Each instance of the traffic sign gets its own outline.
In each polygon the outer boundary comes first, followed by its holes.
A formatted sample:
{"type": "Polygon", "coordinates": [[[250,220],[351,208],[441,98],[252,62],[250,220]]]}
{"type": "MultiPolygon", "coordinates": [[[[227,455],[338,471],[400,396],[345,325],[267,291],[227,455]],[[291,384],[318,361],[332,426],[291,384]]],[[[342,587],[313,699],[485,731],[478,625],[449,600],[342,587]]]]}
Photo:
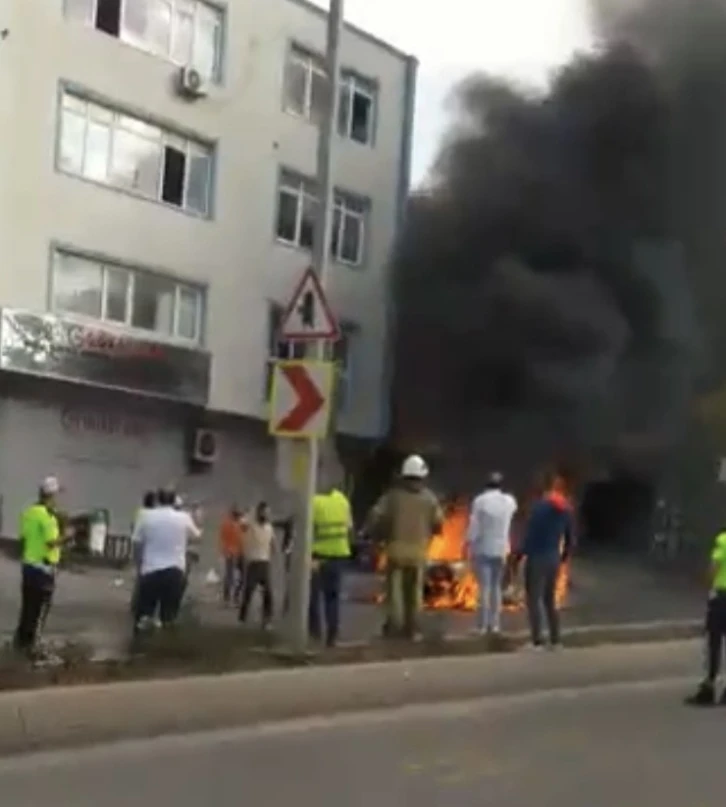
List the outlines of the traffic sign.
{"type": "Polygon", "coordinates": [[[331,310],[317,275],[312,269],[308,268],[302,278],[283,316],[280,335],[283,340],[329,340],[333,341],[339,339],[339,326],[331,310]]]}
{"type": "Polygon", "coordinates": [[[334,366],[333,362],[292,360],[278,360],[274,365],[269,426],[271,434],[282,437],[303,437],[313,439],[325,438],[329,425],[334,373],[334,366]]]}

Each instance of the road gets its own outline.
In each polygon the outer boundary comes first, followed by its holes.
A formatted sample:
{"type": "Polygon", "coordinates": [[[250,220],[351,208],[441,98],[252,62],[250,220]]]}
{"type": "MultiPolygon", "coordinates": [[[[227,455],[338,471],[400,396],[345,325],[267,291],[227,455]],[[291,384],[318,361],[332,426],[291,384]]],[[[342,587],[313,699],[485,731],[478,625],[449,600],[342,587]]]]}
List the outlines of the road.
{"type": "Polygon", "coordinates": [[[726,707],[699,712],[680,705],[687,682],[665,680],[499,698],[465,704],[443,705],[206,735],[166,739],[0,761],[0,791],[3,805],[30,807],[51,803],[56,807],[199,807],[235,807],[248,802],[260,806],[325,807],[344,804],[348,807],[397,807],[403,803],[424,807],[515,807],[532,802],[541,807],[610,807],[614,805],[656,804],[660,807],[723,807],[723,750],[726,745],[726,707]]]}

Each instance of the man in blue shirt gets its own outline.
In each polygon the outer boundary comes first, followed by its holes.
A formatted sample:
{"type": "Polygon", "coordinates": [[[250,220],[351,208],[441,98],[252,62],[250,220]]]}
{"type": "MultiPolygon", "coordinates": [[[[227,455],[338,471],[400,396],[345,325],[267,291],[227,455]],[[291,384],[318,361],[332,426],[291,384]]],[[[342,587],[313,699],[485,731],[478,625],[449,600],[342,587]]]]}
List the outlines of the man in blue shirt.
{"type": "Polygon", "coordinates": [[[557,477],[547,493],[533,505],[525,530],[523,545],[521,551],[525,559],[525,585],[532,644],[536,648],[543,648],[542,627],[542,611],[544,610],[548,626],[551,648],[560,647],[560,623],[556,600],[556,590],[561,564],[569,558],[573,540],[572,506],[566,495],[564,481],[557,477]]]}

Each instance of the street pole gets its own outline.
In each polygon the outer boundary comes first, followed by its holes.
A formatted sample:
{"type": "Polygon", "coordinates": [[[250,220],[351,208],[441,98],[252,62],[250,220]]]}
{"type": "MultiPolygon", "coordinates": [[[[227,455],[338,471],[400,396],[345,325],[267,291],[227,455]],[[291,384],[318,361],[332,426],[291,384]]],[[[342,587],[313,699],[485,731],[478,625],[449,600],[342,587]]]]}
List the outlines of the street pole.
{"type": "MultiPolygon", "coordinates": [[[[317,157],[317,179],[319,206],[313,249],[313,267],[325,292],[328,279],[333,218],[333,199],[334,189],[332,149],[336,132],[339,102],[340,42],[344,17],[344,0],[330,0],[327,31],[326,68],[328,79],[328,101],[324,118],[320,123],[317,157]]],[[[296,655],[304,655],[308,646],[308,613],[310,594],[311,555],[313,539],[312,502],[318,486],[318,469],[321,451],[318,439],[309,439],[308,444],[306,477],[300,504],[296,535],[292,548],[290,586],[289,637],[290,650],[296,655]]],[[[324,359],[324,342],[316,341],[312,358],[324,359]]]]}

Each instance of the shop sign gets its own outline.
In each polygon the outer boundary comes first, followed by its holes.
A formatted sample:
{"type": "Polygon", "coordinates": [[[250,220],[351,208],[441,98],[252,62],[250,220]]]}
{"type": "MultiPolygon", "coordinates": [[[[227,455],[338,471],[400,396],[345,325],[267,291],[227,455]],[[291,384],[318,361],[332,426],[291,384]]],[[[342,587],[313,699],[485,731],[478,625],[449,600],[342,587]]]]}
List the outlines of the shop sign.
{"type": "Polygon", "coordinates": [[[131,439],[143,439],[150,430],[148,422],[142,418],[132,417],[117,413],[100,410],[68,407],[61,411],[61,424],[65,432],[73,434],[92,434],[119,437],[131,439]]]}
{"type": "Polygon", "coordinates": [[[201,405],[208,402],[211,356],[206,351],[142,339],[101,327],[87,325],[64,319],[54,314],[39,314],[11,309],[2,309],[0,321],[0,369],[124,390],[201,405]]]}

